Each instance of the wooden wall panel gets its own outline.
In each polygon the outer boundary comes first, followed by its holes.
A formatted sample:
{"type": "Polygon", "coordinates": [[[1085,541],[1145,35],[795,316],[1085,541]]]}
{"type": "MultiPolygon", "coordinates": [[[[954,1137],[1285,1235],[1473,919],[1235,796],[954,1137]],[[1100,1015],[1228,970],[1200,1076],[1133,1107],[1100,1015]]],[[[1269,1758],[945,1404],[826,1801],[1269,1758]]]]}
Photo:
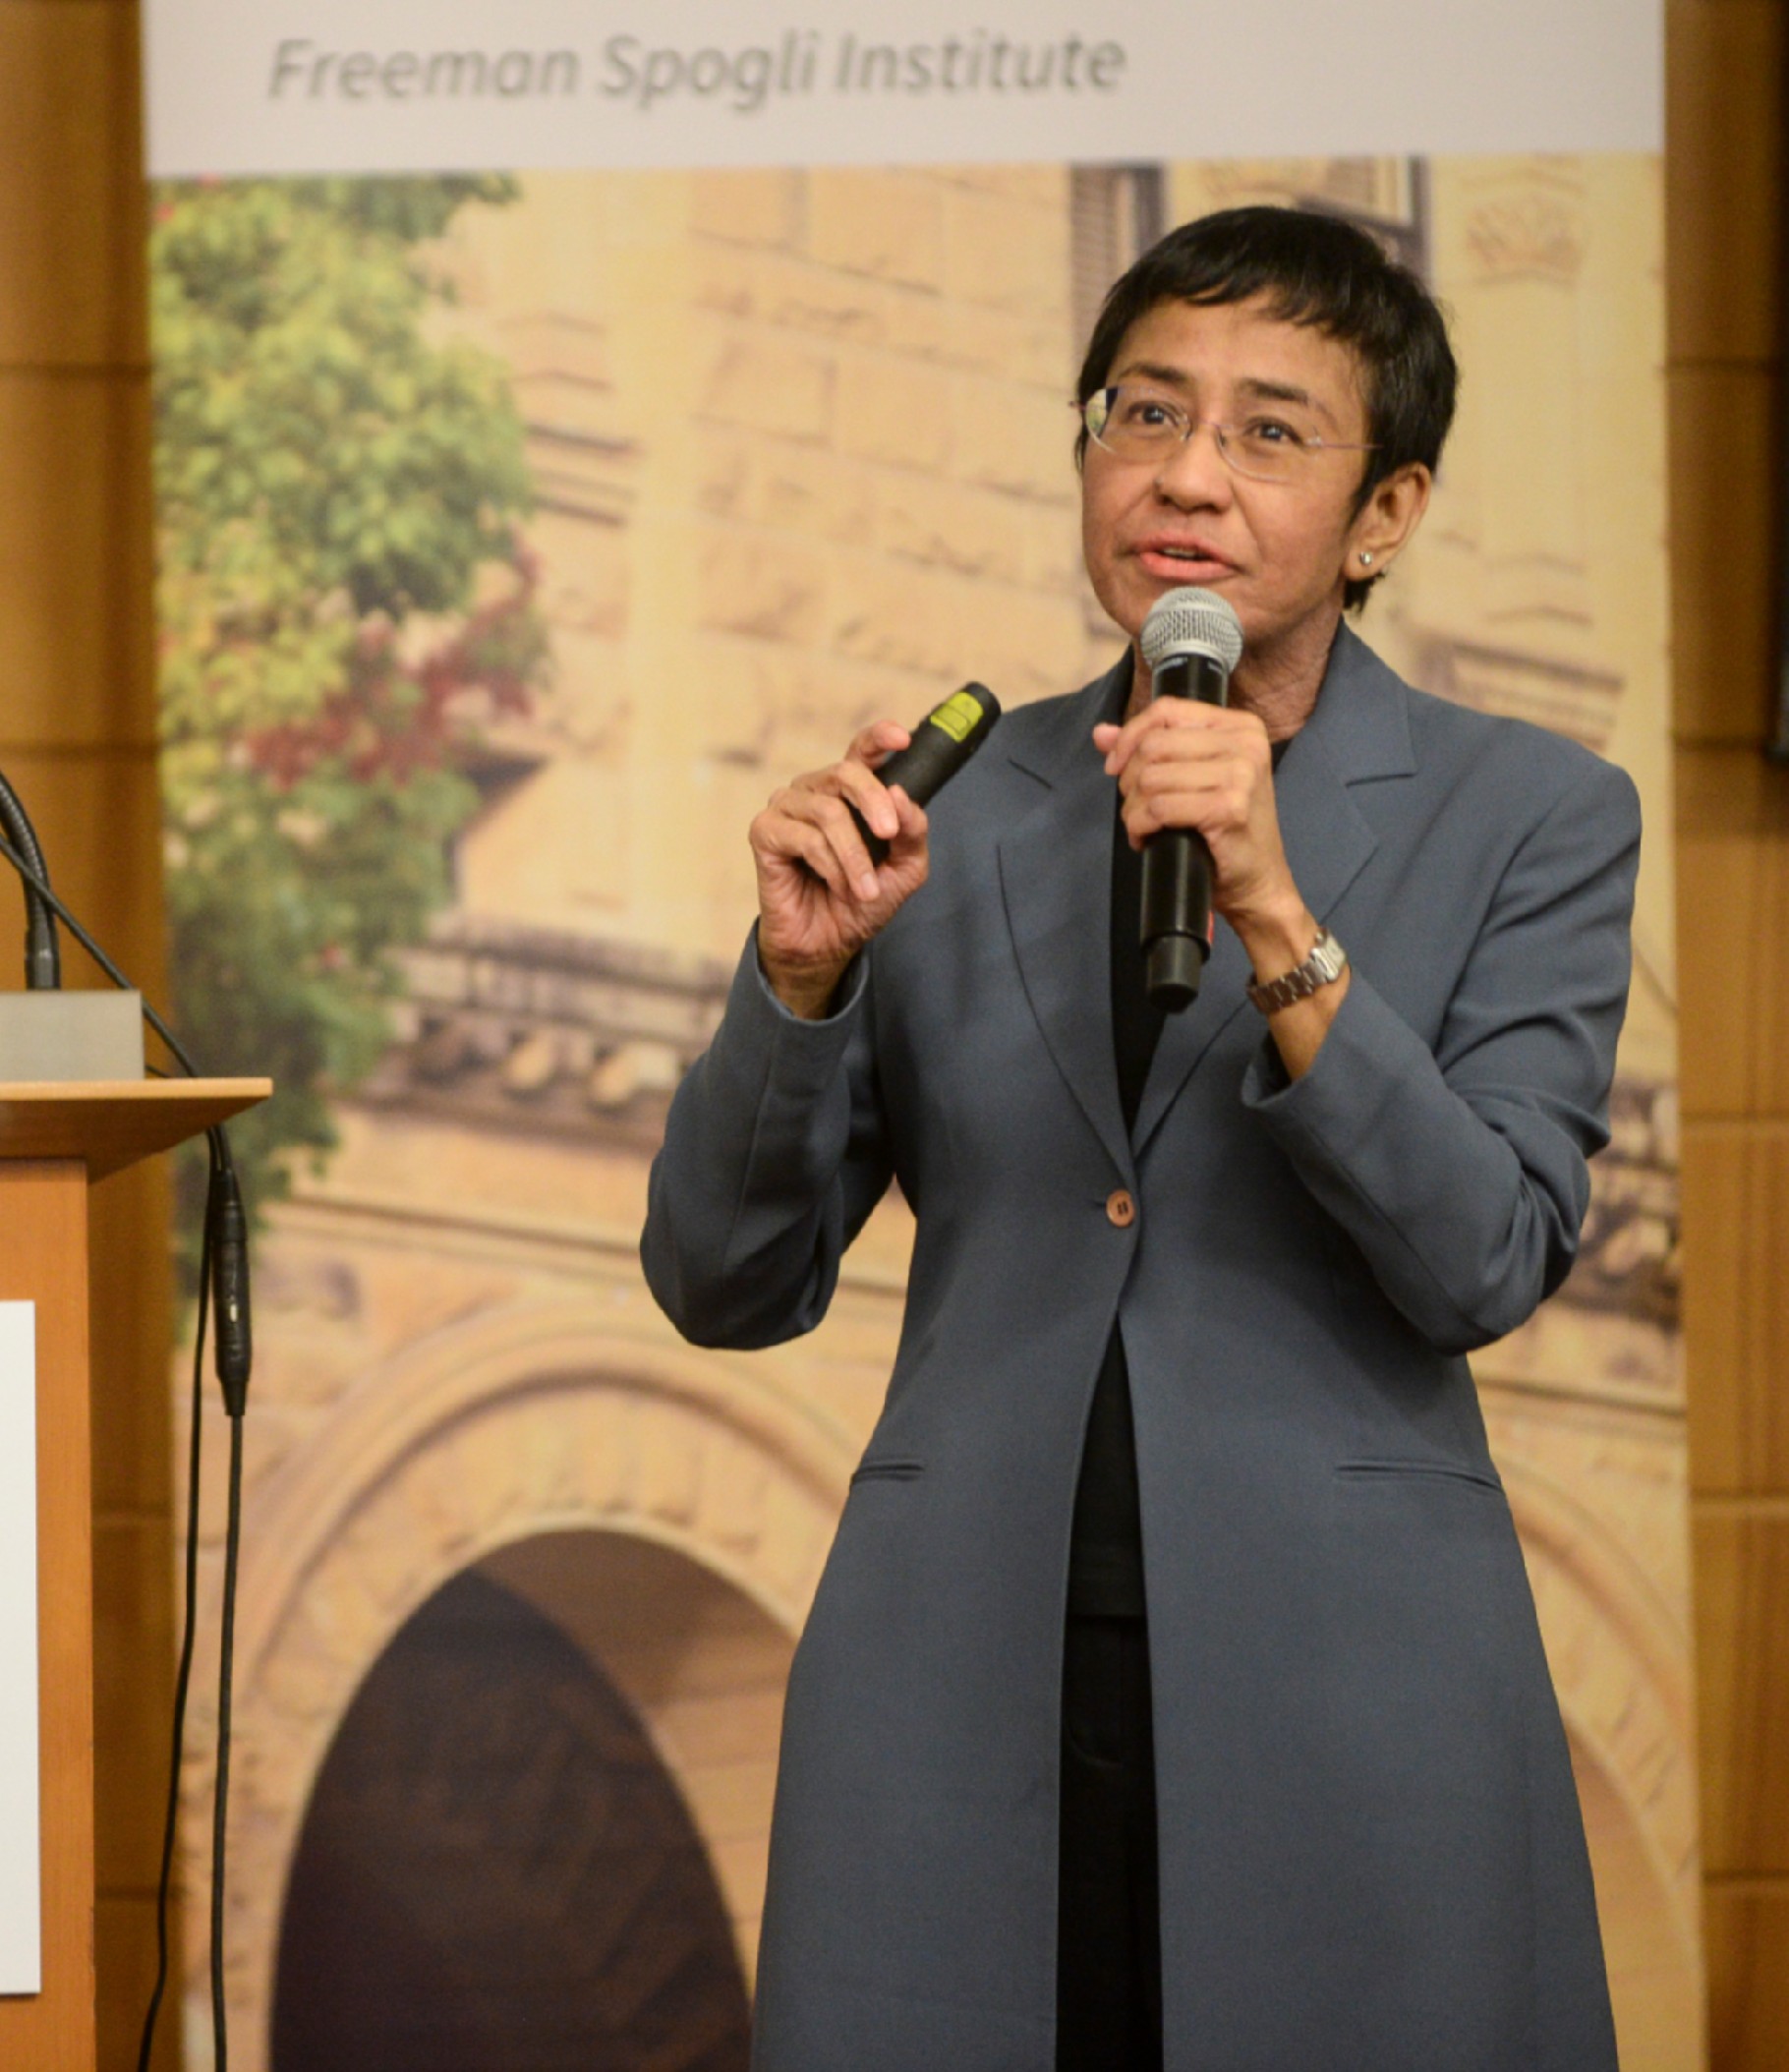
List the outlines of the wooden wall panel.
{"type": "MultiPolygon", "coordinates": [[[[1679,945],[1685,1110],[1690,1119],[1789,1117],[1789,777],[1761,755],[1762,712],[1758,713],[1750,741],[1728,747],[1684,746],[1676,757],[1679,945]]],[[[1764,600],[1755,588],[1750,606],[1753,618],[1760,616],[1764,600]]]]}
{"type": "Polygon", "coordinates": [[[1703,1500],[1694,1530],[1702,1785],[1702,1832],[1705,1871],[1712,1876],[1789,1874],[1789,1675],[1785,1674],[1783,1636],[1789,1633],[1789,1499],[1768,1511],[1723,1506],[1703,1500]]]}
{"type": "Polygon", "coordinates": [[[1684,1196],[1686,1329],[1693,1347],[1695,1384],[1690,1393],[1691,1440],[1699,1490],[1705,1495],[1763,1494],[1789,1487],[1789,1387],[1785,1387],[1784,1358],[1789,1343],[1789,1122],[1754,1125],[1692,1122],[1686,1134],[1684,1196]]]}
{"type": "Polygon", "coordinates": [[[1705,1917],[1709,1958],[1710,2037],[1712,2063],[1718,2072],[1776,2072],[1789,2065],[1789,1888],[1758,1883],[1711,1889],[1706,1898],[1705,1917]]]}
{"type": "Polygon", "coordinates": [[[84,369],[0,369],[0,746],[151,746],[154,736],[149,555],[148,403],[146,376],[84,369]]]}
{"type": "MultiPolygon", "coordinates": [[[[96,1912],[95,1934],[97,1972],[97,2062],[100,2072],[137,2072],[142,2025],[155,1974],[156,1944],[153,1911],[140,1899],[101,1892],[96,1912]]],[[[150,2072],[179,2072],[183,2062],[180,2012],[177,1998],[178,1961],[176,1956],[168,1996],[163,1999],[150,2072]]]]}
{"type": "Polygon", "coordinates": [[[145,359],[144,253],[139,197],[142,140],[137,10],[113,0],[0,0],[0,365],[140,367],[145,359]]]}
{"type": "Polygon", "coordinates": [[[96,1865],[100,1890],[123,1891],[150,1886],[158,1860],[168,1773],[170,1719],[165,1710],[144,1704],[139,1654],[146,1652],[171,1661],[175,1644],[172,1595],[168,1586],[170,1546],[165,1516],[102,1516],[94,1532],[95,1739],[110,1755],[96,1785],[96,1865]]]}
{"type": "Polygon", "coordinates": [[[1701,363],[1675,369],[1670,381],[1671,523],[1675,723],[1681,740],[1733,742],[1753,749],[1762,735],[1773,691],[1772,624],[1760,607],[1774,581],[1773,468],[1771,449],[1774,405],[1771,376],[1758,366],[1701,363]]]}
{"type": "Polygon", "coordinates": [[[1673,0],[1666,10],[1668,313],[1669,350],[1677,360],[1760,361],[1777,351],[1779,313],[1776,186],[1781,141],[1776,90],[1784,52],[1782,9],[1766,0],[1673,0]]]}
{"type": "Polygon", "coordinates": [[[94,1502],[98,1516],[167,1517],[170,1491],[169,1413],[166,1385],[168,1351],[172,1335],[171,1286],[165,1247],[157,1240],[169,1215],[169,1175],[166,1161],[144,1163],[101,1183],[89,1197],[96,1296],[91,1317],[94,1502]]]}
{"type": "Polygon", "coordinates": [[[1676,696],[1687,1371],[1689,1389],[1712,2072],[1779,2072],[1789,2061],[1789,1060],[1781,1052],[1789,1021],[1789,773],[1766,765],[1761,746],[1773,719],[1781,539],[1782,230],[1784,9],[1779,0],[1673,0],[1667,9],[1667,226],[1676,696]]]}

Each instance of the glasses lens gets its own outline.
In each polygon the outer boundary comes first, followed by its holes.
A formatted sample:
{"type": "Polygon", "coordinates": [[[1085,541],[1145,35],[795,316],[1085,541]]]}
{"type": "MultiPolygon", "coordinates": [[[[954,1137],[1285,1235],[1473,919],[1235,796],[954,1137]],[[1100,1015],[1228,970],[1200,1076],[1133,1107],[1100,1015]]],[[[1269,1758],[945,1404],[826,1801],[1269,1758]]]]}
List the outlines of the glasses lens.
{"type": "Polygon", "coordinates": [[[1297,472],[1309,451],[1302,439],[1285,426],[1270,421],[1252,420],[1239,427],[1219,429],[1218,435],[1221,448],[1235,471],[1251,479],[1267,481],[1284,480],[1297,472]]]}
{"type": "Polygon", "coordinates": [[[1085,408],[1089,433],[1109,451],[1125,458],[1147,458],[1164,452],[1185,436],[1189,422],[1183,410],[1173,399],[1130,384],[1122,384],[1096,393],[1085,408]]]}

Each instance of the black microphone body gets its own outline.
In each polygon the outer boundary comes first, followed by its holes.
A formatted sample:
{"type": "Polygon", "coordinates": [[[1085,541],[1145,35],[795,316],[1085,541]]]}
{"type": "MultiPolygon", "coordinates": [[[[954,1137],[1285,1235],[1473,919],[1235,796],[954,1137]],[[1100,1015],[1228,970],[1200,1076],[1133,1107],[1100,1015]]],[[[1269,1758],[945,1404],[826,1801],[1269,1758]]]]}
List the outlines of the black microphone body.
{"type": "MultiPolygon", "coordinates": [[[[888,757],[875,773],[885,786],[899,783],[914,804],[922,807],[966,764],[982,745],[1000,718],[1001,710],[997,697],[979,682],[970,682],[940,704],[912,731],[908,747],[888,757]]],[[[853,805],[851,811],[874,864],[881,866],[889,854],[890,842],[874,834],[853,805]]]]}
{"type": "MultiPolygon", "coordinates": [[[[1163,829],[1148,838],[1143,856],[1139,930],[1146,962],[1146,989],[1151,1003],[1169,1011],[1183,1011],[1196,997],[1213,938],[1211,852],[1203,837],[1191,830],[1163,829]]],[[[1216,657],[1184,654],[1166,661],[1154,673],[1152,698],[1177,697],[1221,706],[1228,702],[1228,674],[1216,657]]]]}
{"type": "MultiPolygon", "coordinates": [[[[1148,1000],[1169,1013],[1183,1011],[1196,998],[1213,938],[1212,860],[1207,843],[1195,831],[1170,828],[1148,836],[1143,852],[1140,926],[1148,1000]]],[[[1241,653],[1241,629],[1230,604],[1211,592],[1190,586],[1168,593],[1152,607],[1139,636],[1142,655],[1152,670],[1152,699],[1175,697],[1227,706],[1230,674],[1241,653]]]]}

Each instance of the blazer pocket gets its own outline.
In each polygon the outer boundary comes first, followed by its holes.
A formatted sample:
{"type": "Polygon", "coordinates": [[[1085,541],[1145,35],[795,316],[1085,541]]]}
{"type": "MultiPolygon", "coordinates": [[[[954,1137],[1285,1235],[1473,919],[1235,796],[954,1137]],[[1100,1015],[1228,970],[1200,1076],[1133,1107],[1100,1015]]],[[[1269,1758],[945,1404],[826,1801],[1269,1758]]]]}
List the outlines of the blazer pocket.
{"type": "Polygon", "coordinates": [[[1502,1483],[1494,1473],[1466,1465],[1434,1460],[1409,1459],[1349,1461],[1338,1465],[1334,1472],[1340,1478],[1354,1480],[1437,1478],[1464,1482],[1501,1496],[1505,1494],[1502,1483]]]}
{"type": "Polygon", "coordinates": [[[903,1481],[916,1479],[925,1472],[924,1462],[909,1458],[886,1457],[862,1462],[850,1477],[851,1487],[869,1480],[885,1480],[903,1481]]]}

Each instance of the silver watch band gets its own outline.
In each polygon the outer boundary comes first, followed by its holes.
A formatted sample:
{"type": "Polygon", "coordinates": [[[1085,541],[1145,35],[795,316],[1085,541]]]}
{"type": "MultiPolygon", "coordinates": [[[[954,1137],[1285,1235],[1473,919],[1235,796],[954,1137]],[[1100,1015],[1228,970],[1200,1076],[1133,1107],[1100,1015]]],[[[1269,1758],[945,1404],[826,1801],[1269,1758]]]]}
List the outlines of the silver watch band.
{"type": "Polygon", "coordinates": [[[1245,989],[1250,1005],[1267,1015],[1308,997],[1341,977],[1349,962],[1348,953],[1325,926],[1305,958],[1292,970],[1264,985],[1249,981],[1245,989]]]}

